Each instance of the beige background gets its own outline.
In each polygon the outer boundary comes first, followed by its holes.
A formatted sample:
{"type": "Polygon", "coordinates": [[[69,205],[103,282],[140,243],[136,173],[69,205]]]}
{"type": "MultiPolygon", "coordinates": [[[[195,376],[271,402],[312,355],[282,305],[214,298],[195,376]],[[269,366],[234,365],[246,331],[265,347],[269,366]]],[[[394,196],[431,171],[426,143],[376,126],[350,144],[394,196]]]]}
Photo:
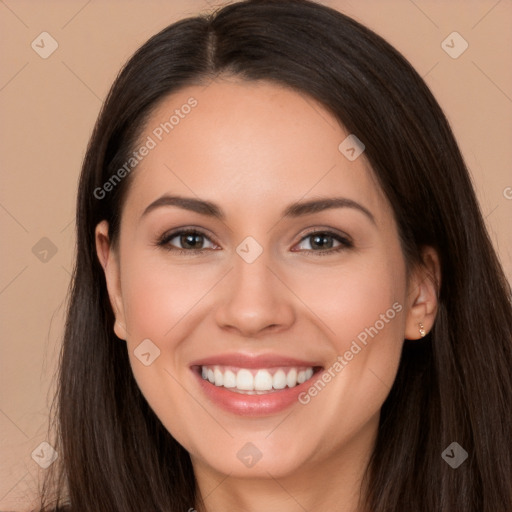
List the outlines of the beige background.
{"type": "MultiPolygon", "coordinates": [[[[31,494],[42,471],[30,455],[46,439],[47,417],[53,390],[52,381],[63,323],[64,303],[73,259],[75,194],[79,170],[89,136],[102,102],[121,65],[147,38],[174,21],[223,4],[214,0],[174,1],[29,1],[0,0],[0,28],[1,40],[0,93],[1,128],[0,159],[1,166],[0,215],[2,242],[0,277],[0,303],[2,319],[0,389],[0,509],[28,510],[31,494]],[[44,60],[30,45],[43,32],[47,32],[59,43],[56,51],[44,60]],[[43,253],[52,243],[57,252],[43,253]]],[[[448,116],[472,175],[488,227],[507,274],[512,282],[512,233],[509,225],[512,211],[512,29],[512,0],[468,0],[464,1],[418,0],[367,0],[357,1],[331,0],[324,3],[345,12],[376,31],[402,52],[423,76],[448,116]],[[451,58],[440,45],[451,32],[458,31],[470,46],[456,59],[451,58]]]]}

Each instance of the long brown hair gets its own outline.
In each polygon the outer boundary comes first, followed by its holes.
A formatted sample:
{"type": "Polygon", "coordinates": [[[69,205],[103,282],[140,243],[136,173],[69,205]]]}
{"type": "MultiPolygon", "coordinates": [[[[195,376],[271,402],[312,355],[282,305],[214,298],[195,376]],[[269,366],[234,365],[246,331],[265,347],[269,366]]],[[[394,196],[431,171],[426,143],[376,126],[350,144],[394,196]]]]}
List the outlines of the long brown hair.
{"type": "Polygon", "coordinates": [[[94,193],[126,162],[149,114],[158,102],[174,91],[229,73],[247,80],[265,80],[284,85],[319,101],[365,144],[365,155],[394,211],[407,264],[418,264],[421,246],[435,246],[440,256],[442,277],[438,315],[432,331],[421,341],[405,342],[396,380],[382,408],[376,445],[366,475],[369,490],[365,507],[372,512],[511,512],[512,504],[512,312],[510,288],[489,239],[463,158],[444,114],[423,80],[401,54],[369,29],[333,9],[305,0],[250,0],[227,5],[213,14],[189,18],[167,27],[144,44],[126,64],[110,90],[91,137],[80,178],[76,219],[77,248],[60,363],[56,411],[56,448],[60,455],[44,491],[41,510],[56,510],[68,502],[74,512],[90,511],[185,511],[200,503],[189,453],[167,431],[146,402],[133,377],[125,344],[118,340],[113,331],[114,316],[108,299],[104,274],[95,254],[95,226],[105,218],[109,223],[111,240],[117,240],[124,196],[131,180],[124,179],[101,200],[94,193]],[[454,440],[468,452],[468,459],[455,470],[440,455],[454,440]],[[52,501],[51,484],[63,495],[52,501]]]}

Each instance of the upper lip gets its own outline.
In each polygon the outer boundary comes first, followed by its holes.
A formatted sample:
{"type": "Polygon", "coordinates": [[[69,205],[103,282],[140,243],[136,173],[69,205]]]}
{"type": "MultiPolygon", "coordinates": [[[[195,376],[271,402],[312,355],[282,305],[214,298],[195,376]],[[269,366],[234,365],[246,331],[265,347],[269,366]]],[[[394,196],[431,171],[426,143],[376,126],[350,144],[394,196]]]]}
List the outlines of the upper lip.
{"type": "Polygon", "coordinates": [[[208,357],[192,362],[190,366],[231,366],[243,368],[261,368],[284,367],[288,366],[293,367],[314,367],[321,366],[318,362],[309,360],[301,360],[294,358],[267,353],[267,354],[257,354],[252,355],[240,353],[226,353],[208,357]]]}

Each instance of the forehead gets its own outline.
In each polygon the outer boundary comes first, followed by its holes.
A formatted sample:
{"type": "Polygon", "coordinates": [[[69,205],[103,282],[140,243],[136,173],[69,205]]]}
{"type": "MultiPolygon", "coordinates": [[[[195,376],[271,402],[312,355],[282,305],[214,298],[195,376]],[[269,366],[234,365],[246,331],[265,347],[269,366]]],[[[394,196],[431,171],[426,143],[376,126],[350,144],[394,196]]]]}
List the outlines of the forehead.
{"type": "Polygon", "coordinates": [[[342,195],[364,203],[370,210],[386,209],[386,202],[363,154],[351,162],[338,147],[350,135],[331,113],[311,97],[273,83],[222,79],[203,85],[190,86],[164,98],[149,117],[135,150],[144,146],[150,149],[139,152],[140,161],[135,167],[125,206],[134,215],[141,214],[146,205],[164,193],[176,193],[210,200],[251,210],[260,209],[264,205],[289,203],[314,196],[342,195]]]}

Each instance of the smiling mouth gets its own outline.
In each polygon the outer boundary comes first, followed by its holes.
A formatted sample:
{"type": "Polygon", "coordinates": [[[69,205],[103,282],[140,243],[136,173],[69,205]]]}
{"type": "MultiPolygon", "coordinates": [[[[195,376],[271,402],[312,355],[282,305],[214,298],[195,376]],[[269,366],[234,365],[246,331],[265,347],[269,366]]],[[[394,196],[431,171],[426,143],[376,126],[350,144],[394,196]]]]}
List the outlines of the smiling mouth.
{"type": "Polygon", "coordinates": [[[309,380],[317,373],[322,370],[322,367],[315,366],[309,367],[289,366],[285,367],[263,368],[258,369],[254,368],[243,368],[231,366],[211,365],[205,365],[201,366],[197,366],[196,370],[201,377],[213,385],[237,393],[249,395],[259,395],[272,393],[292,388],[309,380]]]}

